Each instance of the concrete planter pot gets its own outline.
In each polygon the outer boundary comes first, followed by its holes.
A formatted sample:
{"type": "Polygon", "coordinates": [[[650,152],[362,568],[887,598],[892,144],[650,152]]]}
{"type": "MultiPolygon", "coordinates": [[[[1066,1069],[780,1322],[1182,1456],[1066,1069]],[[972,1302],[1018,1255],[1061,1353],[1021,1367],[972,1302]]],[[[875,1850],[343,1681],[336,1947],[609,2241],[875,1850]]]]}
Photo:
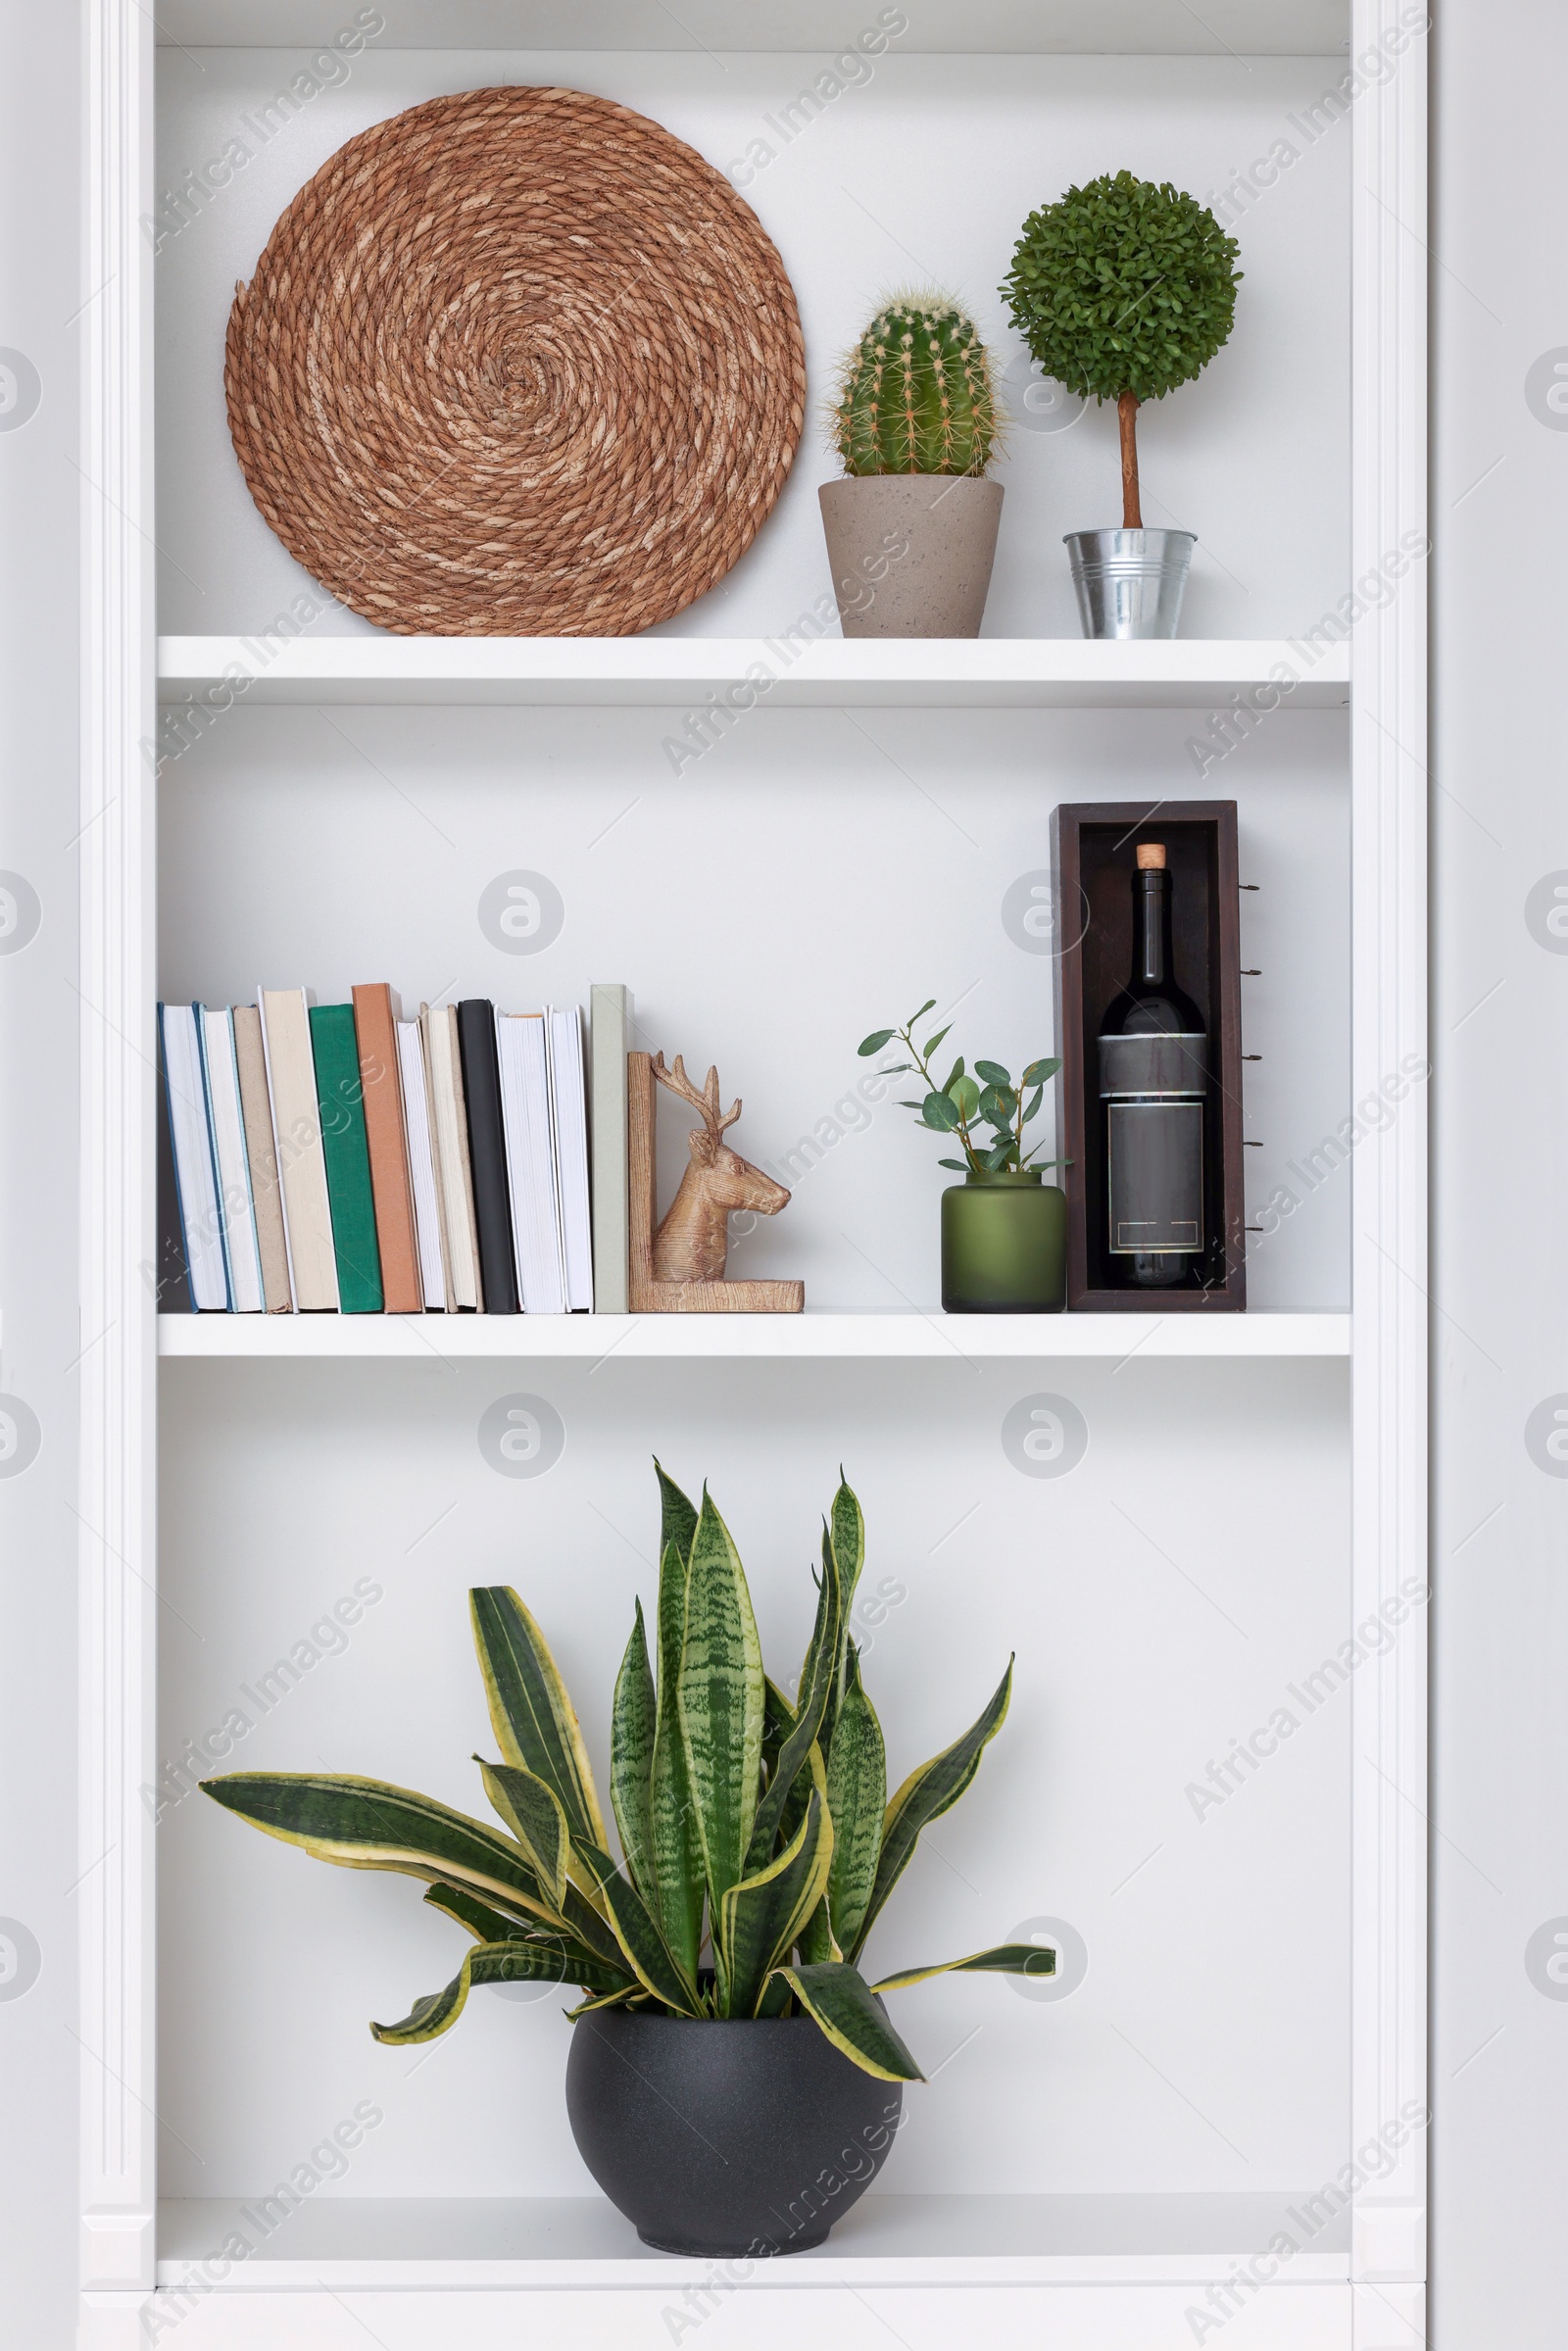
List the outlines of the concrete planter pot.
{"type": "Polygon", "coordinates": [[[833,581],[845,638],[978,637],[992,570],[1004,493],[1002,485],[983,478],[913,474],[847,477],[820,487],[819,495],[833,581]]]}

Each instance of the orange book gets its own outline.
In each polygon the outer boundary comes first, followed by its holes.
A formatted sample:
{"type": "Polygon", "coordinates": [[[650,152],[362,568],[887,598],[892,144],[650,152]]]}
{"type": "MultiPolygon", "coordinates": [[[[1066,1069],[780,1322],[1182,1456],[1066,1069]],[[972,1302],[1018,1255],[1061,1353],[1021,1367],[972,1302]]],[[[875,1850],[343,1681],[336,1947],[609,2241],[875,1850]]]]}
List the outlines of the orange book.
{"type": "Polygon", "coordinates": [[[352,993],[376,1231],[386,1313],[422,1312],[423,1305],[395,1026],[398,1009],[387,983],[354,986],[352,993]]]}

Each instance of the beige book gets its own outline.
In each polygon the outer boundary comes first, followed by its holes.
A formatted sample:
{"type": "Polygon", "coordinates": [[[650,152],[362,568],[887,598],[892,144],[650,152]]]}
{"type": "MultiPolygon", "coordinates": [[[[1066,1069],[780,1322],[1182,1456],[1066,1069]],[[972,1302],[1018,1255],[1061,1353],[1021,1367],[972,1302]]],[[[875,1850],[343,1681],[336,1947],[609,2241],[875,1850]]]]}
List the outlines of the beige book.
{"type": "Polygon", "coordinates": [[[337,1311],[339,1294],[306,990],[258,991],[277,1167],[281,1174],[280,1196],[293,1299],[297,1311],[337,1311]]]}
{"type": "Polygon", "coordinates": [[[287,1254],[260,1015],[256,1006],[240,1005],[233,1010],[235,1052],[263,1283],[265,1308],[268,1313],[288,1312],[292,1306],[287,1254]]]}
{"type": "Polygon", "coordinates": [[[420,1024],[429,1088],[429,1103],[452,1304],[458,1310],[482,1310],[483,1300],[456,1007],[420,1005],[420,1024]]]}
{"type": "Polygon", "coordinates": [[[629,989],[619,984],[596,984],[591,987],[590,1072],[591,1199],[594,1311],[624,1315],[628,1310],[628,1151],[627,1055],[632,1044],[632,999],[629,989]]]}

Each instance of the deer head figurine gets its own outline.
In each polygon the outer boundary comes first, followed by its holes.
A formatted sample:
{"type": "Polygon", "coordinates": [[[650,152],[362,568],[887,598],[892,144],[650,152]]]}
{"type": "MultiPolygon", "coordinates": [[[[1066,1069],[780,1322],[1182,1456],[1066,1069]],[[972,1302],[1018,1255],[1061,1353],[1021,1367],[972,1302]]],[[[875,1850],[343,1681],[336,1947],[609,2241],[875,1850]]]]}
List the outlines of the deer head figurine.
{"type": "Polygon", "coordinates": [[[653,1241],[654,1279],[662,1283],[722,1281],[725,1272],[728,1213],[742,1209],[772,1216],[790,1200],[790,1192],[753,1166],[722,1142],[723,1132],[737,1121],[743,1107],[740,1099],[721,1116],[716,1067],[710,1067],[701,1095],[690,1082],[679,1054],[669,1070],[661,1052],[650,1065],[657,1081],[700,1112],[705,1124],[689,1133],[690,1164],[684,1172],[676,1195],[653,1241]]]}

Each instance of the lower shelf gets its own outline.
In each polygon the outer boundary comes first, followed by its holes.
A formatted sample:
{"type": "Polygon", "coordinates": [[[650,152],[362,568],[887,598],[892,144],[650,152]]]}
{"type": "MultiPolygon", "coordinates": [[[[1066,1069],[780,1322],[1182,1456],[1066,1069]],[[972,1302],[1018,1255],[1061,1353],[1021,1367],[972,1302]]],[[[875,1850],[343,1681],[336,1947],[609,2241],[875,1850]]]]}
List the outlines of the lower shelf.
{"type": "Polygon", "coordinates": [[[1351,1317],[1333,1313],[988,1315],[808,1314],[663,1314],[633,1316],[338,1315],[166,1315],[159,1318],[159,1353],[164,1356],[292,1358],[298,1357],[562,1359],[751,1357],[788,1359],[855,1358],[963,1360],[995,1359],[1279,1357],[1348,1356],[1351,1349],[1351,1317]]]}
{"type": "Polygon", "coordinates": [[[1291,2194],[986,2196],[868,2195],[840,2222],[822,2247],[773,2262],[715,2263],[659,2253],[642,2245],[628,2224],[603,2199],[318,2200],[301,2204],[267,2232],[267,2201],[171,2201],[160,2207],[159,2287],[190,2286],[201,2269],[235,2234],[255,2248],[213,2290],[505,2288],[681,2287],[714,2270],[770,2287],[1191,2283],[1224,2276],[1288,2232],[1300,2247],[1284,2272],[1295,2283],[1343,2282],[1348,2278],[1348,2232],[1343,2209],[1312,2233],[1312,2193],[1291,2194]]]}

